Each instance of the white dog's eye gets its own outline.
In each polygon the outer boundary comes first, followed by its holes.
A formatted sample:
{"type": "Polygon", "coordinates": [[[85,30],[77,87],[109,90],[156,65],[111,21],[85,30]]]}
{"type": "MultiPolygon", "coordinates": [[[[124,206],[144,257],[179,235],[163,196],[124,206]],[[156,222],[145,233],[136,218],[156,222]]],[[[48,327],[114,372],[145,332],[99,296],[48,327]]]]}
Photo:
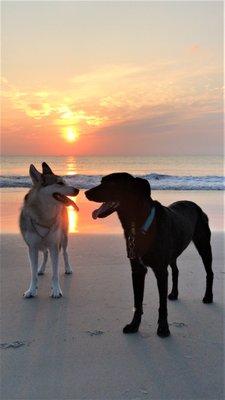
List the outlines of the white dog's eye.
{"type": "Polygon", "coordinates": [[[63,182],[59,182],[56,184],[60,185],[64,185],[64,183],[63,182]]]}

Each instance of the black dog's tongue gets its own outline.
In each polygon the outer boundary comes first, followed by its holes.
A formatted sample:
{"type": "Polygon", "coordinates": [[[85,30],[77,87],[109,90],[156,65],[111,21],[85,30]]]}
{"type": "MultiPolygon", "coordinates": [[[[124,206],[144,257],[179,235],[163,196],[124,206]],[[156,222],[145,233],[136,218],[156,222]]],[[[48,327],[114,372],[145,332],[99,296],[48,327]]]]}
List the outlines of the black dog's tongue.
{"type": "Polygon", "coordinates": [[[92,218],[95,219],[96,219],[102,216],[106,213],[107,215],[110,212],[115,210],[118,204],[119,203],[113,202],[104,202],[100,207],[92,212],[92,218]]]}
{"type": "Polygon", "coordinates": [[[75,202],[68,197],[62,194],[58,193],[54,193],[53,196],[56,200],[61,202],[66,206],[70,206],[74,207],[78,212],[79,210],[79,209],[75,202]]]}

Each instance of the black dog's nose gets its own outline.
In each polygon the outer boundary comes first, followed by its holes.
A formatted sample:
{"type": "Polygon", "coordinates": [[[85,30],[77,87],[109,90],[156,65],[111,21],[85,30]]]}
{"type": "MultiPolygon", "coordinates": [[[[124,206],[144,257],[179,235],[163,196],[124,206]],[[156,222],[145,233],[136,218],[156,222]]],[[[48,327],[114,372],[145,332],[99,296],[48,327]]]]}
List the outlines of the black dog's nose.
{"type": "Polygon", "coordinates": [[[90,200],[90,190],[91,189],[87,190],[84,192],[86,197],[87,197],[88,200],[90,200]]]}
{"type": "Polygon", "coordinates": [[[84,193],[87,198],[88,195],[88,191],[87,189],[84,193]]]}
{"type": "Polygon", "coordinates": [[[75,188],[74,189],[74,196],[77,196],[79,192],[79,189],[75,188]]]}

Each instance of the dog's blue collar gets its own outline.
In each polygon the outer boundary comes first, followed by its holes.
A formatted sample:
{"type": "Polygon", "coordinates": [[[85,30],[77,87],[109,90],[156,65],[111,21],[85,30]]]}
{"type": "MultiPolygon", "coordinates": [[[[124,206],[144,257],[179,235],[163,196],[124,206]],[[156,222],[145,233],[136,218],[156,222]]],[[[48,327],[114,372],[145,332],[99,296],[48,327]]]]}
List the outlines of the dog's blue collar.
{"type": "Polygon", "coordinates": [[[152,207],[151,211],[148,216],[146,220],[141,228],[141,232],[144,234],[146,234],[150,227],[154,219],[156,210],[155,211],[155,207],[152,207]]]}

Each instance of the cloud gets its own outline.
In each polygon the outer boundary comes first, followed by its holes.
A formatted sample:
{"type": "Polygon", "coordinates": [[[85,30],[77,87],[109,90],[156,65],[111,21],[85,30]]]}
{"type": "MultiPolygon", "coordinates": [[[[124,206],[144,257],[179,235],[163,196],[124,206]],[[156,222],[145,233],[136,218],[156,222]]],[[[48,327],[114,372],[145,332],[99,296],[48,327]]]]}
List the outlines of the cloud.
{"type": "MultiPolygon", "coordinates": [[[[60,84],[60,88],[54,87],[43,87],[38,84],[32,89],[17,87],[10,83],[4,78],[3,83],[4,111],[10,116],[5,123],[5,133],[10,125],[10,119],[17,119],[18,124],[29,125],[35,129],[38,120],[39,129],[52,126],[52,130],[67,126],[75,126],[81,135],[89,134],[102,135],[111,128],[116,134],[117,130],[123,135],[123,129],[133,131],[138,123],[139,130],[151,132],[163,132],[165,128],[171,129],[180,124],[184,124],[208,115],[215,114],[221,111],[222,91],[222,72],[210,59],[206,60],[197,59],[193,61],[188,57],[180,60],[153,62],[151,64],[141,65],[124,64],[120,65],[109,65],[74,76],[66,82],[60,84]]],[[[190,47],[194,53],[200,51],[199,46],[195,44],[190,47]]]]}

